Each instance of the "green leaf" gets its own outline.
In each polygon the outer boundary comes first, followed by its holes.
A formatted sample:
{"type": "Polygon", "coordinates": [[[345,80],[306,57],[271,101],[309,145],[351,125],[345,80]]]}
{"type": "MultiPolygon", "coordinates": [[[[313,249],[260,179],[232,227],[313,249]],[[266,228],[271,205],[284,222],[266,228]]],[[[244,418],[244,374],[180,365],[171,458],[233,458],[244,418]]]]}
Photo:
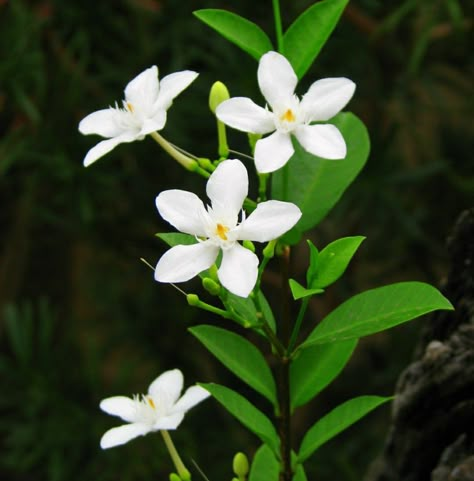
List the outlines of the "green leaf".
{"type": "Polygon", "coordinates": [[[221,299],[224,305],[228,311],[235,313],[244,319],[243,327],[247,328],[258,325],[260,321],[257,316],[257,311],[254,303],[251,297],[243,298],[233,294],[227,291],[225,299],[221,299]]]}
{"type": "Polygon", "coordinates": [[[277,459],[268,446],[264,444],[257,451],[254,456],[251,467],[248,481],[278,481],[279,477],[279,471],[280,467],[277,459]]]}
{"type": "Polygon", "coordinates": [[[276,322],[271,308],[266,298],[262,292],[263,291],[259,290],[257,295],[259,300],[262,312],[263,315],[273,331],[274,332],[276,332],[276,322]]]}
{"type": "Polygon", "coordinates": [[[351,113],[340,113],[330,121],[339,128],[347,144],[347,154],[345,159],[335,160],[323,159],[312,155],[303,150],[296,140],[294,139],[295,153],[285,167],[275,172],[272,177],[272,195],[274,199],[292,202],[298,205],[302,212],[301,219],[288,235],[282,237],[285,242],[292,243],[293,231],[304,232],[310,229],[319,223],[333,207],[364,166],[368,156],[370,148],[369,138],[365,127],[361,120],[351,113]]]}
{"type": "Polygon", "coordinates": [[[366,415],[380,405],[394,398],[391,397],[367,396],[362,396],[350,400],[340,405],[326,415],[312,426],[303,438],[298,456],[298,462],[303,462],[317,450],[322,445],[366,415]]]}
{"type": "Polygon", "coordinates": [[[257,436],[266,444],[271,448],[275,455],[278,455],[279,443],[279,439],[276,431],[273,425],[269,419],[246,399],[236,392],[224,386],[211,383],[199,383],[202,387],[209,391],[214,398],[246,427],[257,436]]]}
{"type": "Polygon", "coordinates": [[[203,9],[192,12],[196,17],[219,33],[228,40],[236,45],[249,54],[257,60],[265,53],[273,49],[271,41],[262,29],[252,22],[240,16],[225,10],[213,9],[203,9]]]}
{"type": "Polygon", "coordinates": [[[284,34],[283,41],[284,53],[292,65],[299,79],[301,79],[310,67],[324,45],[337,24],[341,15],[349,0],[324,0],[311,6],[296,19],[284,34]]]}
{"type": "Polygon", "coordinates": [[[182,233],[178,233],[172,232],[174,233],[157,233],[156,236],[162,240],[167,244],[172,247],[179,245],[190,245],[195,244],[198,242],[194,236],[187,234],[182,233]]]}
{"type": "Polygon", "coordinates": [[[293,481],[307,481],[307,477],[303,467],[301,464],[298,464],[296,468],[296,470],[295,474],[293,478],[293,481]]]}
{"type": "Polygon", "coordinates": [[[290,279],[289,282],[290,289],[292,293],[294,301],[295,300],[296,300],[316,294],[320,294],[320,293],[324,292],[324,290],[319,288],[313,289],[307,289],[303,286],[293,279],[290,279]]]}
{"type": "Polygon", "coordinates": [[[306,277],[307,285],[310,285],[310,280],[314,275],[318,266],[319,251],[318,250],[314,244],[308,238],[307,242],[310,250],[310,262],[309,267],[307,271],[306,277]]]}
{"type": "Polygon", "coordinates": [[[357,344],[357,339],[328,344],[316,345],[303,349],[300,354],[290,365],[290,382],[291,404],[292,409],[305,404],[317,395],[337,377],[349,360],[357,344]]]}
{"type": "Polygon", "coordinates": [[[333,283],[343,275],[350,261],[365,237],[361,236],[353,236],[339,239],[331,243],[319,253],[316,263],[311,257],[310,266],[308,270],[308,285],[311,289],[320,288],[324,288],[333,283]]]}
{"type": "Polygon", "coordinates": [[[263,356],[259,350],[247,340],[241,336],[220,328],[208,325],[196,326],[188,330],[221,362],[236,375],[254,389],[265,397],[275,406],[277,405],[276,386],[270,369],[263,356]]]}
{"type": "Polygon", "coordinates": [[[435,288],[427,284],[419,282],[402,282],[366,291],[351,298],[339,306],[323,319],[300,347],[307,347],[314,344],[328,343],[357,338],[378,332],[400,324],[435,310],[453,310],[451,303],[435,288]]]}

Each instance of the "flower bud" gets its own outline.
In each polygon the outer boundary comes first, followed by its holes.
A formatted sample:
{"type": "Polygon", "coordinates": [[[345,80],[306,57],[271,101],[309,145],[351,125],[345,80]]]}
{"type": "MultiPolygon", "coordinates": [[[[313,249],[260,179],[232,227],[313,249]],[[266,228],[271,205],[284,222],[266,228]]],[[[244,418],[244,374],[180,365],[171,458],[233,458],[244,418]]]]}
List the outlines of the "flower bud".
{"type": "Polygon", "coordinates": [[[189,294],[186,296],[187,300],[187,301],[190,306],[197,306],[199,303],[199,297],[195,294],[189,294]]]}
{"type": "Polygon", "coordinates": [[[209,107],[212,112],[215,113],[217,106],[224,101],[229,99],[230,95],[228,90],[226,86],[220,81],[216,81],[211,88],[209,98],[209,107]]]}
{"type": "Polygon", "coordinates": [[[191,481],[191,475],[189,471],[185,468],[183,469],[182,469],[180,473],[180,477],[181,481],[191,481]]]}
{"type": "Polygon", "coordinates": [[[202,284],[205,289],[212,295],[216,296],[220,294],[221,288],[221,286],[212,279],[208,277],[207,277],[203,279],[202,284]]]}
{"type": "Polygon", "coordinates": [[[181,481],[180,475],[179,477],[176,473],[171,473],[169,477],[169,481],[181,481]]]}
{"type": "Polygon", "coordinates": [[[255,253],[255,248],[254,244],[250,241],[248,240],[244,240],[242,243],[244,247],[254,253],[255,253]]]}
{"type": "Polygon", "coordinates": [[[275,248],[277,242],[276,240],[271,240],[263,250],[263,256],[266,258],[274,258],[275,248]]]}
{"type": "Polygon", "coordinates": [[[247,475],[249,471],[249,464],[247,456],[244,453],[240,452],[234,456],[233,463],[233,470],[240,480],[243,480],[247,475]]]}

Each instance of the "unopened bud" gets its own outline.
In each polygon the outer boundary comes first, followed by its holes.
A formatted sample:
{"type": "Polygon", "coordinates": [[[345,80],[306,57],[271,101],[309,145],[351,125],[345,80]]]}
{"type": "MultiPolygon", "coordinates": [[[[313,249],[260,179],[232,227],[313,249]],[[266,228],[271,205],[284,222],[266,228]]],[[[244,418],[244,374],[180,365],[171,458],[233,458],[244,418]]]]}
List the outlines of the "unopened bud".
{"type": "Polygon", "coordinates": [[[213,264],[208,270],[209,277],[213,279],[216,283],[219,282],[218,276],[217,271],[218,273],[218,269],[216,265],[217,264],[213,264]]]}
{"type": "Polygon", "coordinates": [[[243,480],[247,475],[249,471],[249,464],[247,456],[244,453],[240,452],[234,456],[233,463],[233,470],[240,480],[243,480]]]}
{"type": "Polygon", "coordinates": [[[179,476],[175,473],[171,473],[169,477],[169,481],[181,481],[181,477],[179,476]]]}
{"type": "Polygon", "coordinates": [[[263,250],[263,256],[266,258],[273,258],[274,256],[275,250],[276,240],[271,240],[263,250]]]}
{"type": "Polygon", "coordinates": [[[191,475],[189,471],[185,468],[182,468],[180,472],[180,477],[181,481],[191,481],[191,475]]]}
{"type": "Polygon", "coordinates": [[[216,81],[211,88],[209,98],[209,107],[212,112],[215,113],[217,106],[224,101],[229,99],[230,95],[228,90],[226,86],[220,81],[216,81]]]}
{"type": "Polygon", "coordinates": [[[196,306],[198,305],[200,301],[198,296],[195,294],[187,294],[186,299],[187,297],[187,301],[190,306],[196,306]]]}
{"type": "Polygon", "coordinates": [[[205,289],[212,295],[216,296],[219,295],[219,294],[221,290],[221,286],[212,279],[208,277],[207,277],[203,279],[202,284],[205,289]]]}
{"type": "Polygon", "coordinates": [[[254,253],[255,253],[255,247],[253,243],[253,242],[246,240],[245,239],[242,243],[244,247],[254,253]]]}

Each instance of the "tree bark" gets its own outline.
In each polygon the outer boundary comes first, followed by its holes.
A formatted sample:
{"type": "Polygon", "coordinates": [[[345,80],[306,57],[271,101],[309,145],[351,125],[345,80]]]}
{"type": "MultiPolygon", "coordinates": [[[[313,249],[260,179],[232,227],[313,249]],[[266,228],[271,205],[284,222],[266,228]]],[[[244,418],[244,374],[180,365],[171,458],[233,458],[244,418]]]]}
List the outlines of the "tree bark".
{"type": "Polygon", "coordinates": [[[393,404],[391,427],[381,456],[372,465],[364,481],[474,481],[474,208],[461,214],[448,241],[448,248],[450,256],[450,272],[442,290],[455,307],[455,311],[438,311],[427,321],[415,352],[415,360],[400,376],[396,389],[396,398],[393,404]]]}

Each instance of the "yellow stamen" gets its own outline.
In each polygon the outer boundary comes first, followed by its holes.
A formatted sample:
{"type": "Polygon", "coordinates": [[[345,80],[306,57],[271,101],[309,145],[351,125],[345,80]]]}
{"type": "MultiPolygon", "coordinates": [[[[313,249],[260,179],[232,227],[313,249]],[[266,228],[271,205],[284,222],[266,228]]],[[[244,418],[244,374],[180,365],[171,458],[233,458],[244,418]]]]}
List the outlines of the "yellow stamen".
{"type": "Polygon", "coordinates": [[[280,117],[280,120],[289,122],[293,122],[297,119],[291,109],[287,109],[285,113],[280,117]]]}
{"type": "Polygon", "coordinates": [[[126,105],[128,110],[132,113],[134,112],[134,108],[132,104],[129,102],[127,102],[126,105]]]}
{"type": "Polygon", "coordinates": [[[216,230],[216,234],[222,239],[224,240],[228,240],[226,234],[229,230],[229,228],[221,224],[217,224],[216,230]]]}
{"type": "Polygon", "coordinates": [[[149,404],[152,408],[156,410],[156,406],[152,398],[150,397],[148,397],[147,400],[149,404]]]}

